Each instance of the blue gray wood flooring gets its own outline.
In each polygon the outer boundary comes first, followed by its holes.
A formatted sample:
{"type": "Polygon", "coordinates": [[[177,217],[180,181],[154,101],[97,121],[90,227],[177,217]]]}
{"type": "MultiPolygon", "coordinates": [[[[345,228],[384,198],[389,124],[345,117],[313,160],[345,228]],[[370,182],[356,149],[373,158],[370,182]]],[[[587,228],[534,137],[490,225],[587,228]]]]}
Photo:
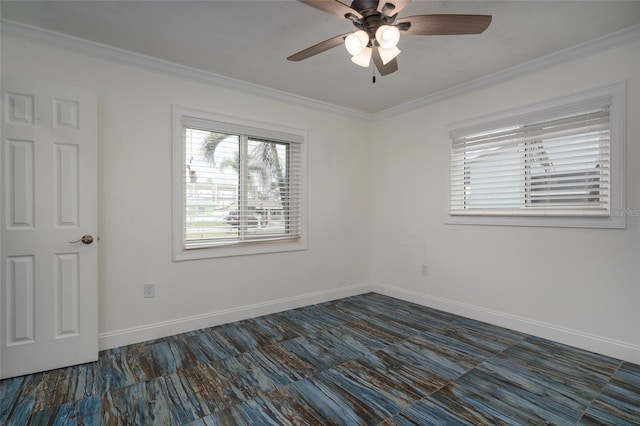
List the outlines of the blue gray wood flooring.
{"type": "Polygon", "coordinates": [[[373,293],[361,295],[100,352],[97,362],[0,381],[0,425],[7,425],[345,425],[527,425],[531,424],[582,425],[640,425],[640,366],[631,363],[373,293]]]}

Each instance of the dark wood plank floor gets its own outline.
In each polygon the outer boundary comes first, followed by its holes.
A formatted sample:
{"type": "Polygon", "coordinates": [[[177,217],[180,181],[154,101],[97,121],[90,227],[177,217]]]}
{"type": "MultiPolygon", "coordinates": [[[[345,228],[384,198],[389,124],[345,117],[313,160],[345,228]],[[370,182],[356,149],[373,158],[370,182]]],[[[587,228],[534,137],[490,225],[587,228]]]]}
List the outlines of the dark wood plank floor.
{"type": "Polygon", "coordinates": [[[640,425],[640,366],[380,295],[371,293],[101,352],[98,362],[0,381],[0,424],[5,425],[211,425],[228,424],[275,425],[298,424],[321,425],[365,425],[572,424],[640,425]]]}

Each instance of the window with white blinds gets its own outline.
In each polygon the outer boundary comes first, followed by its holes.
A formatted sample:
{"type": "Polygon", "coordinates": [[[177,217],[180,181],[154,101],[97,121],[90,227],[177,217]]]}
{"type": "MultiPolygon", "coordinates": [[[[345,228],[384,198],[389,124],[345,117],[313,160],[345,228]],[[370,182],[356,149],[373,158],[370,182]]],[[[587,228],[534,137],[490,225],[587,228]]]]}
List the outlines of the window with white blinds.
{"type": "MultiPolygon", "coordinates": [[[[620,227],[620,220],[614,217],[623,209],[624,193],[620,191],[623,184],[623,126],[620,126],[620,93],[605,93],[563,104],[554,101],[552,106],[544,105],[539,109],[531,109],[527,112],[459,127],[450,131],[450,168],[449,217],[515,218],[539,217],[547,219],[563,218],[553,226],[598,226],[598,218],[603,218],[602,227],[620,227]],[[571,222],[572,218],[589,219],[580,225],[580,220],[571,222]]],[[[483,219],[489,224],[550,224],[548,220],[535,223],[510,218],[502,223],[500,219],[483,219]]],[[[461,219],[456,223],[465,223],[465,219],[461,219]]]]}
{"type": "Polygon", "coordinates": [[[254,123],[221,121],[217,116],[174,108],[174,138],[179,139],[174,146],[174,156],[179,157],[179,164],[174,158],[174,189],[180,202],[178,215],[181,221],[174,225],[177,234],[174,238],[174,256],[175,260],[209,257],[215,257],[306,249],[304,222],[304,132],[260,124],[265,127],[257,127],[254,123]]]}

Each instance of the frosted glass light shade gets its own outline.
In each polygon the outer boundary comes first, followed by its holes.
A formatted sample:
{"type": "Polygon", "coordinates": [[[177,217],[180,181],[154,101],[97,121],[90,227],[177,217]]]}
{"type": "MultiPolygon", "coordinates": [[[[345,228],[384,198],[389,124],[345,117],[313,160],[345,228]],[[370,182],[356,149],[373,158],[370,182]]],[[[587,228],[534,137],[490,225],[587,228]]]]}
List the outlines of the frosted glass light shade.
{"type": "Polygon", "coordinates": [[[353,56],[351,60],[356,64],[363,67],[367,67],[369,66],[372,55],[372,48],[369,47],[365,47],[359,55],[353,56]]]}
{"type": "Polygon", "coordinates": [[[398,56],[401,52],[397,47],[387,48],[379,47],[378,52],[379,50],[380,57],[384,65],[385,65],[392,60],[398,56]]]}
{"type": "Polygon", "coordinates": [[[365,31],[361,30],[348,35],[345,39],[345,46],[347,50],[352,56],[356,56],[361,54],[366,47],[369,42],[369,36],[365,31]]]}
{"type": "Polygon", "coordinates": [[[379,46],[386,49],[390,49],[396,46],[399,41],[400,33],[397,27],[388,25],[382,25],[376,30],[376,34],[375,36],[379,46]]]}

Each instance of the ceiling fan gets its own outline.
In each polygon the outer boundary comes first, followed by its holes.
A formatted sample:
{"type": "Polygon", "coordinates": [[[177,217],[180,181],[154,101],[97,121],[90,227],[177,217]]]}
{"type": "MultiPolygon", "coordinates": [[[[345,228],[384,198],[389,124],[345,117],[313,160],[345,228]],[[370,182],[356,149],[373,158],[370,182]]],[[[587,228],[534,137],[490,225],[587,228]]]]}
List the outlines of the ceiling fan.
{"type": "Polygon", "coordinates": [[[399,18],[398,14],[412,0],[354,0],[349,7],[338,0],[297,0],[300,2],[327,13],[348,19],[358,30],[352,33],[347,33],[335,36],[292,55],[286,58],[291,61],[300,61],[335,47],[343,43],[352,56],[352,62],[367,68],[372,60],[381,75],[388,75],[398,70],[397,57],[400,52],[397,45],[401,33],[409,35],[443,35],[480,34],[488,27],[492,19],[491,15],[471,15],[449,14],[418,15],[399,18]]]}

